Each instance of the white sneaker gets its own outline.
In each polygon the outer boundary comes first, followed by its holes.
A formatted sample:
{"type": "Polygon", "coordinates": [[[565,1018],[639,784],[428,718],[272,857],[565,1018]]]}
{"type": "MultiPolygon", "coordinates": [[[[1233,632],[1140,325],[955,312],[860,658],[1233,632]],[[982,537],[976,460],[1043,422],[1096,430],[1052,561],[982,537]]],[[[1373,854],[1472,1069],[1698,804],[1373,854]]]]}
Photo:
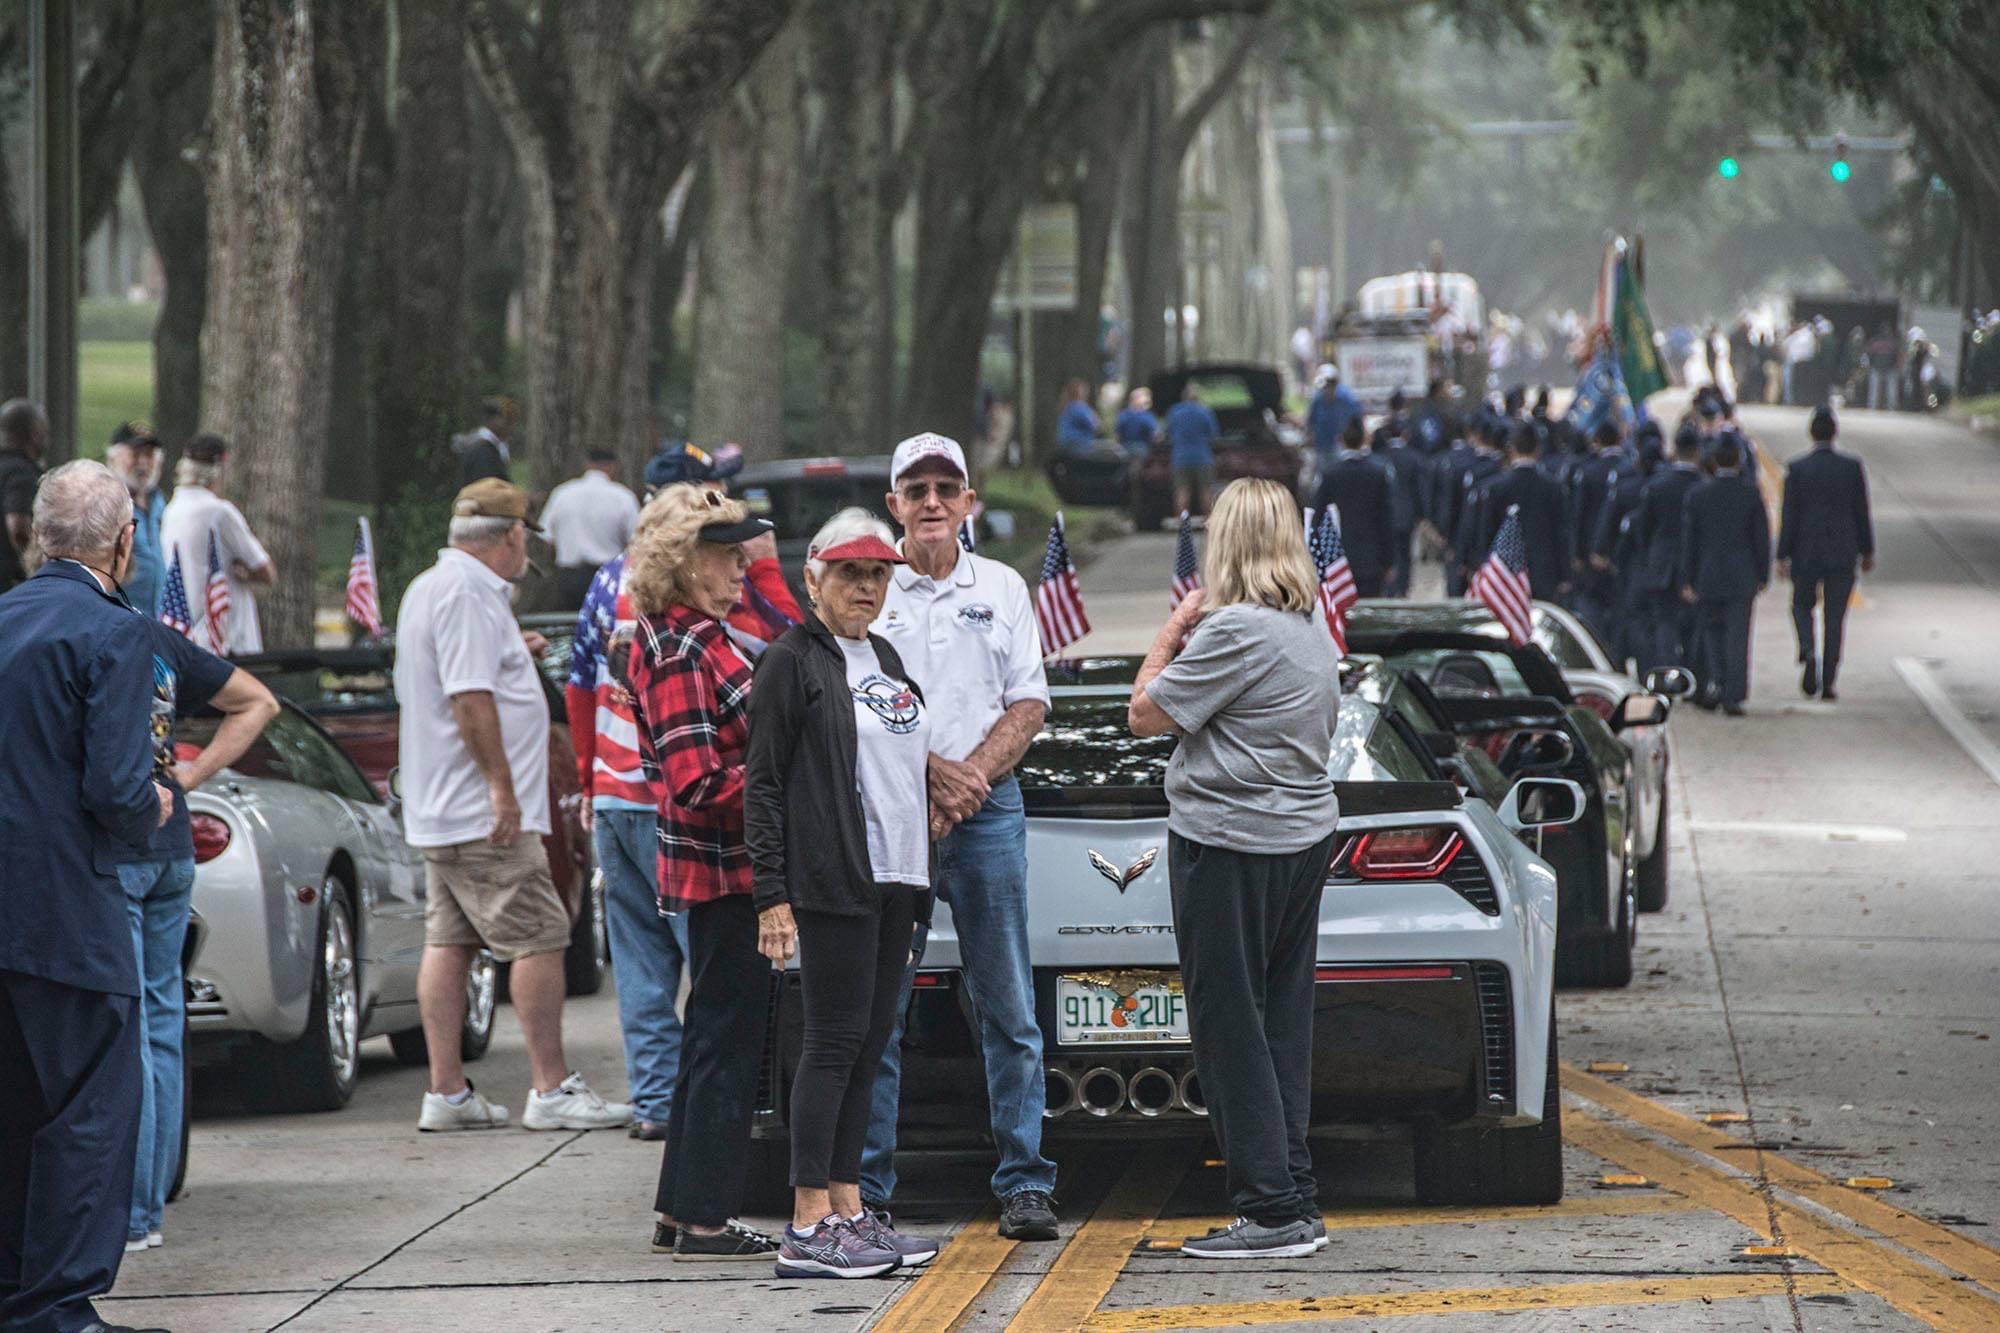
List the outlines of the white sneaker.
{"type": "Polygon", "coordinates": [[[580,1074],[571,1073],[553,1094],[545,1096],[531,1088],[527,1096],[522,1123],[528,1130],[587,1130],[625,1127],[631,1123],[634,1112],[632,1104],[607,1102],[590,1088],[580,1074]]]}
{"type": "Polygon", "coordinates": [[[160,1248],[164,1243],[163,1234],[156,1229],[148,1233],[145,1239],[145,1243],[148,1248],[160,1248]]]}
{"type": "Polygon", "coordinates": [[[443,1132],[488,1129],[506,1126],[510,1113],[505,1107],[496,1105],[477,1092],[468,1081],[469,1094],[462,1103],[454,1104],[444,1095],[426,1091],[423,1098],[418,1127],[421,1132],[443,1132]]]}
{"type": "Polygon", "coordinates": [[[130,1254],[144,1252],[149,1246],[145,1237],[129,1238],[125,1243],[124,1252],[130,1254]]]}

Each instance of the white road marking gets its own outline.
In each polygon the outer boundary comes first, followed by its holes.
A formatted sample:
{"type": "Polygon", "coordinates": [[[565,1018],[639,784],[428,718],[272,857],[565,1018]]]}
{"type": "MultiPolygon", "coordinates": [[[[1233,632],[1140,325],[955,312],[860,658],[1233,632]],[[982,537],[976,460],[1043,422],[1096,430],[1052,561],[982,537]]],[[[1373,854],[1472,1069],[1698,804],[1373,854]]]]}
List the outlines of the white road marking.
{"type": "Polygon", "coordinates": [[[1689,826],[1697,833],[1735,833],[1801,837],[1823,840],[1868,843],[1905,843],[1909,836],[1906,830],[1889,826],[1750,821],[1717,821],[1693,820],[1689,826]]]}
{"type": "Polygon", "coordinates": [[[1936,721],[1985,772],[1996,784],[2000,784],[2000,749],[1947,695],[1930,666],[1921,658],[1901,657],[1894,660],[1894,668],[1936,721]]]}

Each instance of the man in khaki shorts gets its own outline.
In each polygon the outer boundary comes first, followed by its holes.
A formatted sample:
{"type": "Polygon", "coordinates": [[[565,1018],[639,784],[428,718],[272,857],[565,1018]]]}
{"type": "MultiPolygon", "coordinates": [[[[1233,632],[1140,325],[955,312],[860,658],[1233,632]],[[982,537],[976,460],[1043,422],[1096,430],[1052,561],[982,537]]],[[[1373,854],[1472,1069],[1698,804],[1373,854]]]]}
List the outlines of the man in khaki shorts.
{"type": "Polygon", "coordinates": [[[528,497],[500,478],[485,478],[464,487],[454,504],[448,540],[435,565],[412,582],[401,603],[396,628],[395,688],[400,708],[400,764],[406,839],[426,861],[426,943],[417,986],[432,1079],[419,1116],[420,1131],[493,1128],[507,1123],[509,1113],[473,1090],[459,1060],[468,971],[480,946],[511,966],[510,992],[527,1044],[533,1081],[521,1122],[530,1130],[614,1128],[630,1123],[632,1107],[604,1101],[564,1061],[561,1024],[570,923],[551,877],[541,839],[551,831],[547,772],[550,719],[529,641],[514,622],[511,585],[527,568],[528,497]]]}

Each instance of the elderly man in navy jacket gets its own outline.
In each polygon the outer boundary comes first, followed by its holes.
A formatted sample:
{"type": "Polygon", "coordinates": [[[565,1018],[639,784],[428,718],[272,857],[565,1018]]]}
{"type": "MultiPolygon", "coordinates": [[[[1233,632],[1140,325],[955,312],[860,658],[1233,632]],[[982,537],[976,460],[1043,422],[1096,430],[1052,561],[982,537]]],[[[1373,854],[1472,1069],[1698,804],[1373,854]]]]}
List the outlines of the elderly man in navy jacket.
{"type": "Polygon", "coordinates": [[[1814,411],[1809,426],[1813,449],[1787,464],[1777,552],[1779,571],[1793,582],[1792,608],[1802,670],[1802,692],[1831,702],[1837,698],[1836,679],[1842,652],[1844,619],[1856,579],[1857,562],[1862,573],[1874,570],[1875,550],[1866,473],[1861,459],[1834,449],[1837,424],[1832,409],[1822,406],[1814,411]],[[1816,600],[1822,604],[1824,652],[1815,656],[1814,610],[1816,600]]]}
{"type": "Polygon", "coordinates": [[[1691,489],[1684,504],[1681,552],[1682,597],[1697,608],[1697,636],[1708,681],[1713,681],[1725,714],[1742,716],[1749,688],[1749,639],[1754,598],[1768,583],[1771,559],[1768,519],[1762,497],[1756,487],[1743,484],[1740,471],[1742,458],[1734,439],[1723,437],[1714,446],[1715,475],[1691,489]]]}
{"type": "Polygon", "coordinates": [[[90,1301],[113,1283],[124,1250],[141,1098],[139,983],[125,897],[116,871],[121,852],[142,851],[172,810],[170,791],[154,783],[151,745],[152,629],[118,589],[133,552],[133,510],[125,485],[102,464],[76,461],[43,479],[33,505],[33,535],[47,561],[35,576],[0,599],[0,735],[7,739],[0,756],[0,1328],[50,1333],[103,1330],[90,1301]]]}

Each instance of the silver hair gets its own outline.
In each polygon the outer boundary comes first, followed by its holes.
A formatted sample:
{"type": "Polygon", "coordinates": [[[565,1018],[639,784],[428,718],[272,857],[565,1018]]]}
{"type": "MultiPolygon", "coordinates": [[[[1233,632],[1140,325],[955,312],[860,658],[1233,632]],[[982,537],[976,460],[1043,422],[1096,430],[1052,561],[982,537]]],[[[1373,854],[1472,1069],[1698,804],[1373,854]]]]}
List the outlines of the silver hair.
{"type": "Polygon", "coordinates": [[[816,581],[824,577],[825,565],[814,553],[867,536],[874,536],[893,547],[894,541],[893,533],[885,523],[865,508],[851,506],[836,513],[826,521],[809,543],[806,569],[816,581]]]}
{"type": "Polygon", "coordinates": [[[222,467],[221,463],[205,463],[185,456],[178,460],[175,470],[175,486],[193,485],[212,490],[220,478],[222,467]]]}
{"type": "Polygon", "coordinates": [[[510,518],[481,515],[453,516],[449,521],[448,540],[452,546],[482,548],[494,545],[509,535],[519,520],[510,518]]]}
{"type": "Polygon", "coordinates": [[[101,462],[78,459],[53,469],[42,479],[34,499],[32,518],[33,538],[47,558],[79,558],[111,551],[121,531],[133,521],[133,505],[125,483],[101,462]]]}

